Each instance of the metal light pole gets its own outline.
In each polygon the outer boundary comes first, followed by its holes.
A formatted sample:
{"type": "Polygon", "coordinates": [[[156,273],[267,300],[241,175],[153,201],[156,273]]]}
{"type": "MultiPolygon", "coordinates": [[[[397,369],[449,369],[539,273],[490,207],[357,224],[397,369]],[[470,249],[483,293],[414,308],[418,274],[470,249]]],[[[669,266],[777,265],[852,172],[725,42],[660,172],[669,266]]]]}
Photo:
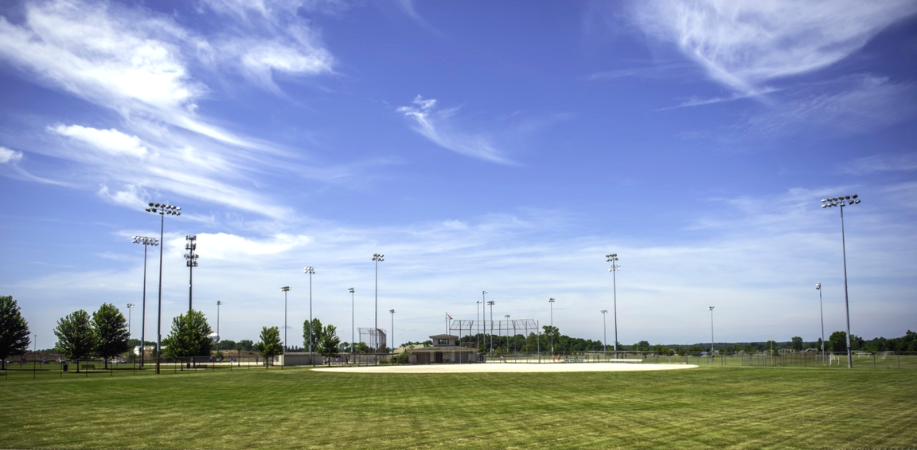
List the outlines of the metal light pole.
{"type": "Polygon", "coordinates": [[[196,235],[186,235],[186,245],[185,249],[189,251],[184,256],[187,261],[186,264],[189,269],[189,314],[192,310],[193,279],[193,268],[198,266],[198,261],[197,263],[198,256],[195,252],[196,248],[196,235]]]}
{"type": "MultiPolygon", "coordinates": [[[[156,373],[160,375],[161,357],[161,320],[162,298],[162,284],[163,262],[163,246],[160,246],[160,259],[159,282],[158,305],[157,334],[157,352],[156,373]]],[[[156,203],[149,203],[149,208],[144,209],[148,212],[161,215],[161,236],[159,241],[161,242],[164,234],[164,215],[170,215],[181,216],[181,207],[171,205],[156,203]]]]}
{"type": "Polygon", "coordinates": [[[395,349],[394,344],[395,343],[394,338],[394,315],[395,311],[394,309],[390,309],[391,319],[391,326],[392,324],[391,331],[392,351],[393,354],[395,349]]]}
{"type": "MultiPolygon", "coordinates": [[[[133,303],[129,303],[128,302],[127,307],[129,311],[129,341],[132,337],[132,310],[136,305],[133,303]]],[[[132,362],[133,364],[133,362],[132,358],[130,358],[132,362]]]]}
{"type": "Polygon", "coordinates": [[[483,326],[483,332],[481,336],[485,341],[484,344],[487,345],[486,334],[486,297],[487,291],[482,291],[481,312],[481,322],[483,326]]]}
{"type": "MultiPolygon", "coordinates": [[[[480,323],[481,321],[480,316],[480,312],[482,301],[476,301],[476,315],[477,325],[476,342],[476,346],[479,351],[480,349],[480,323]]],[[[482,291],[482,293],[486,294],[486,291],[482,291]]]]}
{"type": "Polygon", "coordinates": [[[821,346],[823,362],[826,361],[824,333],[823,309],[822,294],[821,287],[821,283],[816,283],[816,289],[819,293],[820,304],[821,326],[821,346]]]}
{"type": "Polygon", "coordinates": [[[347,291],[352,294],[352,338],[350,347],[351,347],[352,358],[355,358],[355,302],[354,297],[355,299],[355,289],[352,287],[347,291]]]}
{"type": "Polygon", "coordinates": [[[286,353],[287,349],[287,293],[290,289],[290,286],[284,286],[280,288],[284,295],[284,343],[283,345],[284,353],[286,353]]]}
{"type": "Polygon", "coordinates": [[[304,273],[309,274],[309,345],[310,361],[312,361],[314,367],[314,361],[312,356],[313,350],[313,345],[314,333],[313,326],[312,303],[312,276],[315,272],[313,266],[309,266],[304,268],[304,273]]]}
{"type": "Polygon", "coordinates": [[[618,341],[618,334],[616,310],[616,273],[621,267],[615,263],[618,261],[618,255],[614,253],[606,255],[606,262],[610,262],[611,264],[609,271],[613,273],[613,293],[614,309],[613,313],[614,321],[614,356],[616,360],[618,357],[618,351],[617,347],[618,341]]]}
{"type": "Polygon", "coordinates": [[[713,314],[714,306],[709,306],[709,310],[711,315],[711,350],[710,352],[712,357],[714,354],[714,335],[713,318],[713,314]]]}
{"type": "Polygon", "coordinates": [[[384,254],[373,254],[372,260],[375,264],[375,326],[373,334],[374,342],[374,352],[379,351],[378,334],[378,267],[378,263],[384,261],[384,254]]]}
{"type": "Polygon", "coordinates": [[[843,196],[821,200],[821,208],[836,207],[840,207],[840,213],[842,229],[842,247],[844,271],[844,279],[845,301],[847,329],[846,337],[847,353],[848,368],[852,368],[851,334],[850,329],[849,298],[848,291],[845,242],[844,219],[844,207],[855,204],[858,204],[862,201],[858,199],[858,194],[843,196]]]}
{"type": "Polygon", "coordinates": [[[153,238],[138,236],[134,236],[131,241],[136,244],[142,244],[144,247],[144,266],[143,289],[142,314],[141,337],[140,363],[141,369],[144,365],[145,341],[145,316],[147,265],[147,250],[148,246],[159,246],[159,241],[153,238]]]}
{"type": "Polygon", "coordinates": [[[550,309],[551,332],[551,353],[552,359],[553,361],[554,351],[554,333],[555,335],[553,324],[553,305],[555,302],[555,298],[551,298],[549,299],[550,309]]]}
{"type": "Polygon", "coordinates": [[[132,336],[132,332],[131,330],[132,324],[132,310],[136,305],[133,303],[129,303],[128,302],[127,307],[129,310],[129,340],[132,336]]]}
{"type": "Polygon", "coordinates": [[[220,308],[223,304],[223,302],[218,300],[216,304],[218,308],[218,323],[217,338],[217,342],[216,349],[217,355],[219,358],[219,346],[221,338],[220,329],[220,308]]]}
{"type": "MultiPolygon", "coordinates": [[[[490,319],[492,327],[493,328],[493,307],[495,302],[491,300],[492,301],[487,301],[487,306],[488,304],[491,308],[490,315],[490,319]]],[[[492,331],[490,337],[490,353],[493,353],[493,329],[492,331]]]]}
{"type": "Polygon", "coordinates": [[[507,319],[507,337],[506,346],[507,350],[506,351],[508,355],[509,351],[509,321],[510,315],[506,314],[508,315],[503,316],[507,319]]]}
{"type": "Polygon", "coordinates": [[[606,318],[608,310],[604,309],[599,312],[603,315],[603,351],[607,361],[607,343],[606,318]]]}

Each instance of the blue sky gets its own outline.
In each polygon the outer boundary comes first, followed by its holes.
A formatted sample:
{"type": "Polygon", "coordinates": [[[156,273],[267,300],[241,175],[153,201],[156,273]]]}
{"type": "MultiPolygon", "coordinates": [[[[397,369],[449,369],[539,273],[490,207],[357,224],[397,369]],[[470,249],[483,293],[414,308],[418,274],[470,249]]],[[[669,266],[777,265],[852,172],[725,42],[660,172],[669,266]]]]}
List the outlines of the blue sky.
{"type": "MultiPolygon", "coordinates": [[[[200,266],[194,272],[194,303],[215,325],[216,301],[222,299],[221,329],[224,339],[256,339],[262,326],[284,325],[281,286],[289,285],[289,343],[298,344],[309,309],[309,283],[302,267],[314,265],[312,313],[350,339],[351,299],[346,289],[355,287],[357,327],[373,326],[374,252],[387,255],[379,267],[379,323],[387,330],[395,308],[395,341],[419,340],[444,331],[444,314],[475,320],[482,289],[495,301],[494,316],[550,321],[548,298],[555,297],[554,322],[565,334],[602,340],[602,309],[613,310],[612,281],[604,255],[618,252],[622,269],[617,275],[618,334],[620,342],[689,343],[708,341],[712,304],[717,341],[817,339],[819,333],[818,282],[823,284],[826,333],[845,328],[839,210],[819,209],[821,198],[858,193],[864,202],[845,210],[852,332],[865,337],[899,336],[916,323],[917,126],[917,4],[911,1],[715,2],[439,2],[247,1],[237,0],[88,2],[61,0],[4,2],[0,14],[0,291],[17,299],[41,348],[53,345],[52,329],[59,318],[80,308],[93,312],[103,303],[142,303],[143,250],[131,236],[159,236],[159,218],[142,210],[148,201],[180,205],[183,216],[166,218],[164,244],[163,327],[187,308],[188,272],[183,260],[185,235],[197,234],[200,266]]],[[[154,335],[159,252],[150,252],[147,291],[147,336],[154,335]]],[[[139,336],[140,306],[133,312],[132,331],[139,336]]]]}

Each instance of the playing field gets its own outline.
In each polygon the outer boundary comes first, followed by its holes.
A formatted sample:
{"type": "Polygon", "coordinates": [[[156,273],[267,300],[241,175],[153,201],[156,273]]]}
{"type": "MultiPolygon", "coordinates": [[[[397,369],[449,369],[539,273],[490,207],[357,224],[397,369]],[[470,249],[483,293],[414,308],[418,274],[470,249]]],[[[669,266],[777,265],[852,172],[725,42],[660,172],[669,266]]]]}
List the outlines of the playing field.
{"type": "Polygon", "coordinates": [[[382,374],[363,371],[320,372],[307,369],[221,371],[160,376],[74,377],[0,380],[0,448],[374,448],[730,448],[902,448],[917,447],[917,372],[906,370],[844,370],[817,368],[771,367],[762,368],[704,367],[687,370],[626,372],[606,372],[382,374]]]}

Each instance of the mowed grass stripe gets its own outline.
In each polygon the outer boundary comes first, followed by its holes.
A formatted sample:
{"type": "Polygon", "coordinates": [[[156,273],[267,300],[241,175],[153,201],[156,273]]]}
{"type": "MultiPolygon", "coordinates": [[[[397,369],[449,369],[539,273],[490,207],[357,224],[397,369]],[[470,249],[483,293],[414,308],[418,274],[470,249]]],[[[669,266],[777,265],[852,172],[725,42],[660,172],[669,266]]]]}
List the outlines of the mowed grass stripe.
{"type": "Polygon", "coordinates": [[[772,448],[901,447],[916,444],[917,376],[909,371],[849,371],[784,368],[711,368],[668,372],[502,374],[385,374],[312,372],[304,369],[182,375],[22,381],[0,384],[0,443],[12,448],[287,448],[291,447],[338,448],[772,448]]]}

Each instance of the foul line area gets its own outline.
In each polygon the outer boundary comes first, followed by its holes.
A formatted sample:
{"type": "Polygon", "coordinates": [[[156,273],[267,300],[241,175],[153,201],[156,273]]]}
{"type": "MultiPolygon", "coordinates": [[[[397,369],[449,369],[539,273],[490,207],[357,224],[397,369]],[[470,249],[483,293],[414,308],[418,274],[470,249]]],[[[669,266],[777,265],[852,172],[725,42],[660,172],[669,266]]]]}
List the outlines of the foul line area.
{"type": "Polygon", "coordinates": [[[388,366],[348,367],[314,368],[315,371],[342,373],[370,373],[374,374],[391,373],[411,373],[418,374],[441,373],[549,373],[572,372],[627,372],[673,370],[698,368],[698,365],[680,364],[633,364],[599,363],[559,364],[555,363],[539,364],[489,363],[485,364],[452,364],[430,365],[388,366]]]}

